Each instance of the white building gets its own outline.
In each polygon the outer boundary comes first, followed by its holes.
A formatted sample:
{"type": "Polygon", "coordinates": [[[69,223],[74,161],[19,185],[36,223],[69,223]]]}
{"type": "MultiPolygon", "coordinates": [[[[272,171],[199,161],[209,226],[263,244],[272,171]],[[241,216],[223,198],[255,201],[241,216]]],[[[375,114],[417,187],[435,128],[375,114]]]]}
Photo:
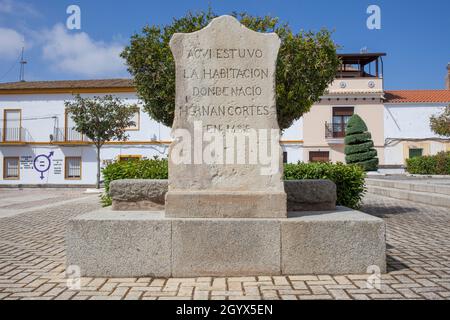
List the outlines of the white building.
{"type": "Polygon", "coordinates": [[[406,90],[402,91],[387,91],[385,95],[386,99],[384,106],[385,162],[393,168],[402,166],[407,158],[423,155],[434,155],[442,151],[450,151],[450,142],[448,138],[437,136],[430,128],[430,120],[431,116],[439,114],[450,104],[450,90],[406,90]]]}

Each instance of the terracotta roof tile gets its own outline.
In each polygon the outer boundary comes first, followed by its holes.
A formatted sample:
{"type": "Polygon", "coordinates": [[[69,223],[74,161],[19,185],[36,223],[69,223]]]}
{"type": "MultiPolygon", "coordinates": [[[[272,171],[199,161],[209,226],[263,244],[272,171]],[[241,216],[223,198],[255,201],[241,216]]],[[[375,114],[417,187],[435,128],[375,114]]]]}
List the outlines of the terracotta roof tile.
{"type": "Polygon", "coordinates": [[[450,103],[450,90],[403,90],[391,91],[389,90],[385,92],[386,103],[450,103]]]}
{"type": "Polygon", "coordinates": [[[100,79],[98,80],[73,80],[51,81],[44,81],[20,82],[0,83],[0,92],[3,90],[30,90],[37,89],[35,90],[44,89],[83,89],[90,88],[88,89],[105,88],[132,88],[134,87],[132,79],[100,79]]]}

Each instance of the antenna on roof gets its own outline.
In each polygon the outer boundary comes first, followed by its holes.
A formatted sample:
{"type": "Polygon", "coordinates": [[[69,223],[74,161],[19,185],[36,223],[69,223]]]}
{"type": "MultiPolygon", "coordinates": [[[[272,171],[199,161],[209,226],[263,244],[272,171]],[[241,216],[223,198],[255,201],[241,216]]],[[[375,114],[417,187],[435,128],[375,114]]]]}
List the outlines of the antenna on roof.
{"type": "Polygon", "coordinates": [[[361,54],[368,53],[368,49],[366,45],[364,48],[363,46],[360,50],[360,52],[361,54]]]}
{"type": "Polygon", "coordinates": [[[25,66],[27,63],[28,62],[24,60],[24,47],[22,47],[21,57],[20,64],[20,68],[19,81],[21,82],[25,82],[25,66]]]}

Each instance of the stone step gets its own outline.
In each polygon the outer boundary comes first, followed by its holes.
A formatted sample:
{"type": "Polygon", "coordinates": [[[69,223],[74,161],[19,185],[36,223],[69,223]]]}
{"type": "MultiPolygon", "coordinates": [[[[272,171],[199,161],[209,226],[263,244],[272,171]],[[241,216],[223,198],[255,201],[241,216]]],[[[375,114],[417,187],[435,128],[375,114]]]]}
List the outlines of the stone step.
{"type": "Polygon", "coordinates": [[[450,185],[447,185],[436,183],[431,184],[431,183],[416,181],[400,181],[396,180],[376,179],[366,179],[366,186],[371,186],[396,189],[409,191],[422,192],[432,194],[439,194],[446,195],[450,196],[450,185]]]}
{"type": "Polygon", "coordinates": [[[450,208],[450,196],[441,194],[435,194],[427,192],[420,192],[408,190],[393,188],[389,188],[370,185],[367,185],[367,189],[368,193],[374,194],[397,199],[402,200],[425,204],[450,208]]]}

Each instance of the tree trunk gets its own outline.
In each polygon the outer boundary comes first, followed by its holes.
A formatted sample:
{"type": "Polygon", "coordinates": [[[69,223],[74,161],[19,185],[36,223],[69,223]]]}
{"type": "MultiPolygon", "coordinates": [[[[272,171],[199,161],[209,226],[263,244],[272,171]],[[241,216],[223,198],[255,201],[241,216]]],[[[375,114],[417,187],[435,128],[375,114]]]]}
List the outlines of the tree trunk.
{"type": "Polygon", "coordinates": [[[97,146],[97,177],[96,188],[99,189],[100,189],[100,170],[101,166],[100,165],[100,154],[101,146],[97,146]]]}

